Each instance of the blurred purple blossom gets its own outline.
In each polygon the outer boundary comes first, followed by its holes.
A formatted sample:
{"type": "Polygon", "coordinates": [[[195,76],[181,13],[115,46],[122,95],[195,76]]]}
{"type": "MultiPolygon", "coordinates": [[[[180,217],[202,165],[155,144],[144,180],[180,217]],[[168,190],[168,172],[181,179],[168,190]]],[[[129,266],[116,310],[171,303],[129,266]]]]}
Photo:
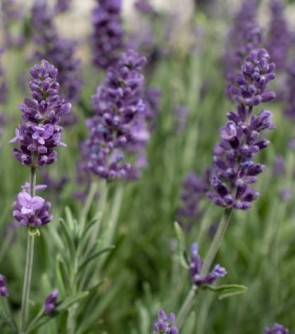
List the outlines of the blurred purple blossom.
{"type": "Polygon", "coordinates": [[[263,102],[272,100],[275,96],[273,92],[266,92],[267,83],[275,77],[274,71],[275,65],[270,62],[270,57],[265,49],[251,51],[250,55],[246,57],[245,63],[241,66],[241,72],[237,77],[236,82],[239,86],[234,87],[232,91],[235,100],[237,104],[237,113],[231,112],[227,115],[228,121],[220,130],[221,141],[215,146],[213,161],[214,165],[214,169],[211,180],[211,185],[212,191],[207,192],[207,196],[212,200],[214,204],[224,207],[229,207],[246,210],[251,207],[251,202],[255,200],[259,194],[251,185],[257,181],[256,176],[264,171],[264,166],[253,162],[254,156],[261,150],[265,148],[269,145],[269,141],[261,138],[261,134],[264,130],[274,128],[271,112],[264,109],[257,115],[251,115],[253,107],[263,102]]]}
{"type": "Polygon", "coordinates": [[[290,119],[294,122],[295,120],[295,96],[294,92],[295,88],[295,58],[293,58],[287,67],[287,82],[285,87],[286,91],[286,100],[287,104],[284,110],[284,114],[290,119]]]}
{"type": "Polygon", "coordinates": [[[0,48],[0,105],[3,104],[5,104],[7,101],[7,83],[4,70],[2,63],[2,59],[4,51],[4,49],[0,48]]]}
{"type": "Polygon", "coordinates": [[[20,148],[14,148],[13,152],[16,159],[23,164],[30,166],[40,166],[54,163],[57,159],[57,154],[54,148],[61,145],[66,146],[61,140],[61,133],[63,129],[58,125],[61,116],[71,111],[71,104],[65,102],[59,93],[59,84],[57,81],[58,72],[56,68],[45,60],[39,64],[34,66],[30,71],[32,79],[29,84],[33,99],[25,98],[24,103],[19,106],[19,109],[22,113],[22,118],[24,122],[20,123],[16,131],[16,136],[10,142],[19,144],[20,148]]]}
{"type": "Polygon", "coordinates": [[[273,328],[268,328],[268,327],[264,329],[264,334],[289,334],[289,330],[282,325],[277,323],[276,323],[271,327],[273,328]]]}
{"type": "Polygon", "coordinates": [[[7,286],[5,277],[1,274],[0,275],[0,296],[3,297],[8,297],[9,294],[7,286]]]}
{"type": "Polygon", "coordinates": [[[49,190],[52,190],[58,193],[60,193],[66,184],[68,182],[69,178],[66,174],[59,178],[52,178],[48,172],[44,170],[41,174],[42,181],[47,185],[49,190]]]}
{"type": "Polygon", "coordinates": [[[53,313],[57,305],[57,300],[59,293],[57,289],[54,289],[48,296],[45,301],[44,304],[44,311],[47,315],[53,313]]]}
{"type": "Polygon", "coordinates": [[[195,285],[200,286],[208,284],[214,284],[217,279],[220,278],[224,277],[227,273],[227,271],[222,267],[219,264],[215,266],[211,272],[204,277],[201,276],[201,272],[203,264],[203,262],[201,258],[198,253],[198,245],[197,243],[193,243],[191,247],[190,273],[192,280],[195,285]]]}
{"type": "Polygon", "coordinates": [[[161,92],[159,89],[151,87],[152,88],[149,88],[145,89],[144,95],[145,107],[145,115],[147,123],[150,131],[154,130],[154,129],[156,125],[156,119],[158,115],[159,111],[160,102],[161,96],[161,92]]]}
{"type": "Polygon", "coordinates": [[[205,195],[208,188],[208,184],[203,178],[199,178],[195,173],[192,172],[187,175],[182,184],[183,190],[181,196],[182,206],[177,209],[177,220],[180,224],[184,231],[189,231],[196,220],[200,217],[202,213],[200,207],[200,202],[201,198],[205,195]]]}
{"type": "Polygon", "coordinates": [[[158,312],[158,317],[157,321],[154,322],[152,334],[179,334],[179,332],[175,324],[175,316],[172,312],[168,316],[163,309],[158,312]]]}
{"type": "Polygon", "coordinates": [[[284,175],[286,171],[285,166],[285,161],[282,155],[276,155],[275,160],[274,167],[273,169],[275,174],[279,176],[280,175],[284,175]]]}
{"type": "MultiPolygon", "coordinates": [[[[262,43],[262,35],[263,29],[258,23],[256,18],[257,16],[257,0],[243,0],[240,10],[234,19],[233,25],[229,33],[228,39],[228,43],[224,57],[226,77],[228,82],[228,87],[232,86],[234,82],[246,55],[252,50],[260,47],[262,43]]],[[[227,96],[231,98],[231,92],[227,89],[227,96]]]]}
{"type": "Polygon", "coordinates": [[[19,1],[15,0],[2,0],[1,3],[0,9],[2,12],[1,18],[3,18],[3,28],[5,45],[7,48],[12,47],[21,47],[24,43],[24,37],[23,32],[19,31],[15,34],[13,27],[16,23],[22,21],[24,15],[23,11],[23,7],[19,1]]]}
{"type": "Polygon", "coordinates": [[[97,0],[97,4],[92,13],[92,24],[94,30],[90,37],[93,51],[93,64],[99,68],[106,70],[118,60],[119,56],[122,51],[124,46],[122,22],[121,17],[121,0],[97,0]]]}
{"type": "Polygon", "coordinates": [[[69,10],[72,4],[72,0],[56,0],[55,6],[54,7],[55,13],[63,13],[69,10]]]}
{"type": "Polygon", "coordinates": [[[127,158],[129,154],[137,156],[145,146],[149,138],[149,133],[146,127],[145,120],[145,105],[143,99],[143,91],[144,77],[142,73],[143,66],[145,65],[146,59],[133,51],[129,50],[121,56],[116,65],[109,67],[105,83],[97,88],[97,92],[92,99],[94,110],[94,116],[86,121],[90,134],[90,138],[82,143],[82,155],[79,170],[87,174],[90,171],[99,177],[109,179],[126,178],[135,166],[128,162],[127,158]]]}
{"type": "Polygon", "coordinates": [[[14,203],[13,217],[23,226],[30,228],[37,228],[43,225],[45,225],[52,221],[52,217],[49,212],[51,205],[50,203],[45,201],[42,197],[38,196],[32,196],[25,191],[23,191],[18,194],[17,198],[14,203]]]}
{"type": "Polygon", "coordinates": [[[284,12],[285,8],[285,4],[284,0],[271,0],[270,3],[271,18],[268,36],[268,39],[266,43],[266,47],[274,63],[276,64],[277,70],[284,70],[286,67],[288,56],[289,51],[291,46],[291,38],[289,29],[288,24],[284,12]]]}
{"type": "Polygon", "coordinates": [[[33,39],[38,48],[34,55],[35,59],[40,61],[40,60],[45,59],[54,65],[58,70],[58,80],[61,86],[61,91],[65,98],[71,102],[79,101],[82,82],[80,70],[80,61],[75,56],[77,46],[77,42],[70,39],[62,38],[59,36],[53,20],[54,18],[54,12],[47,4],[45,0],[35,0],[32,10],[32,17],[33,39]]]}
{"type": "Polygon", "coordinates": [[[154,8],[151,4],[149,0],[137,0],[134,5],[135,9],[139,12],[143,14],[152,15],[156,13],[154,8]]]}

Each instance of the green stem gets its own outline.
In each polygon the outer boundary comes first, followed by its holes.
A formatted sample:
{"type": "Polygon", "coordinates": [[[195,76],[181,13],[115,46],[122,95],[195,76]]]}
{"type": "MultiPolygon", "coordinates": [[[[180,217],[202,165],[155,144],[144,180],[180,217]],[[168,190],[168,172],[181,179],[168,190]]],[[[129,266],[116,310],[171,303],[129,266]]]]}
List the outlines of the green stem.
{"type": "Polygon", "coordinates": [[[202,267],[201,274],[202,277],[207,275],[208,274],[212,264],[219,249],[225,233],[229,223],[231,215],[232,210],[232,208],[225,209],[223,217],[218,227],[218,229],[212,242],[207,255],[205,259],[204,263],[202,267]]]}
{"type": "Polygon", "coordinates": [[[81,228],[82,232],[83,231],[86,219],[92,203],[95,195],[97,191],[98,186],[97,182],[93,182],[90,187],[90,189],[85,203],[81,213],[80,220],[81,224],[83,225],[81,228]]]}
{"type": "Polygon", "coordinates": [[[183,325],[185,319],[195,303],[198,292],[197,286],[193,285],[190,290],[190,291],[181,307],[176,319],[176,323],[179,329],[181,329],[183,325]]]}
{"type": "MultiPolygon", "coordinates": [[[[33,263],[34,251],[34,247],[35,235],[28,228],[27,249],[26,260],[24,280],[23,287],[21,312],[20,329],[20,333],[24,333],[25,325],[28,314],[28,307],[30,291],[33,263]]],[[[35,196],[36,178],[36,169],[33,165],[31,168],[30,181],[30,192],[32,197],[35,196]]]]}

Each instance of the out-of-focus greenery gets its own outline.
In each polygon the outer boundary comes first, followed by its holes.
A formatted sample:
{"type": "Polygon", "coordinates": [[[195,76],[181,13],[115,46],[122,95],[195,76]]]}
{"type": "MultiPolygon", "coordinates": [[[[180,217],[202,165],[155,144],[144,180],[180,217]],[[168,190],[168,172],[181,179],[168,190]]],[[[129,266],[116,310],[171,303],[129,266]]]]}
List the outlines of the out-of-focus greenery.
{"type": "MultiPolygon", "coordinates": [[[[117,333],[146,334],[151,333],[157,311],[162,308],[169,312],[177,313],[191,285],[189,274],[179,263],[174,226],[183,177],[190,171],[200,172],[211,164],[213,148],[219,137],[219,127],[226,121],[226,113],[235,107],[224,96],[225,85],[222,60],[225,24],[220,17],[213,21],[200,13],[196,21],[204,32],[195,43],[197,47],[193,52],[171,52],[158,62],[149,80],[149,85],[160,89],[162,93],[161,104],[156,125],[148,149],[148,167],[137,182],[115,182],[110,185],[98,242],[103,248],[114,208],[114,201],[120,190],[123,194],[116,232],[111,243],[116,248],[92,261],[91,268],[74,274],[85,283],[93,282],[93,289],[89,294],[93,299],[86,297],[75,304],[76,329],[73,333],[117,333]],[[187,127],[181,134],[174,129],[176,120],[174,109],[179,104],[185,104],[189,111],[187,127]]],[[[288,186],[293,192],[294,151],[288,148],[288,142],[294,132],[294,125],[283,116],[284,102],[273,102],[266,107],[273,112],[276,129],[269,133],[270,147],[261,154],[259,159],[268,168],[259,178],[257,186],[260,196],[251,209],[245,212],[235,211],[216,261],[227,269],[228,275],[221,280],[223,284],[235,283],[247,286],[248,290],[245,294],[221,300],[212,292],[202,292],[182,331],[183,334],[223,333],[230,334],[262,333],[265,326],[280,322],[290,329],[295,328],[295,277],[295,251],[294,196],[287,203],[280,199],[279,192],[288,186]],[[287,165],[287,172],[282,176],[276,176],[273,172],[274,160],[277,154],[282,154],[287,165]]],[[[64,190],[58,194],[45,191],[42,196],[51,199],[54,220],[50,225],[41,229],[41,237],[36,241],[30,306],[33,314],[37,313],[47,295],[55,287],[60,290],[60,301],[66,297],[67,289],[63,287],[59,263],[65,262],[70,268],[81,240],[76,236],[73,242],[73,251],[69,249],[67,237],[58,218],[63,217],[71,239],[75,234],[67,224],[79,224],[79,218],[83,205],[74,198],[73,193],[80,189],[75,180],[80,139],[87,137],[84,112],[77,104],[73,110],[80,118],[78,123],[64,131],[63,139],[69,147],[59,149],[59,160],[55,166],[46,167],[51,174],[57,177],[67,173],[70,179],[64,190]],[[77,222],[68,223],[71,219],[69,211],[77,222]]],[[[24,50],[7,50],[4,57],[9,86],[9,101],[4,110],[9,120],[3,130],[0,171],[1,218],[0,223],[3,228],[11,222],[12,203],[22,184],[28,180],[29,170],[19,165],[12,155],[12,146],[8,144],[20,119],[18,107],[25,95],[19,87],[19,78],[23,73],[27,74],[29,66],[24,50]]],[[[0,246],[0,272],[6,276],[10,293],[9,300],[13,311],[18,317],[24,269],[26,241],[26,229],[18,228],[14,241],[6,246],[4,234],[0,246]]],[[[187,250],[193,241],[200,241],[200,255],[205,256],[211,241],[206,225],[220,221],[223,209],[213,206],[206,197],[201,203],[205,211],[203,221],[196,221],[191,232],[186,237],[187,250]]],[[[91,71],[91,64],[85,64],[84,75],[83,98],[88,105],[97,85],[102,82],[102,75],[91,71]]],[[[36,329],[34,333],[67,333],[68,312],[63,312],[40,329],[36,329]]],[[[98,213],[99,199],[94,198],[86,224],[98,213]]]]}

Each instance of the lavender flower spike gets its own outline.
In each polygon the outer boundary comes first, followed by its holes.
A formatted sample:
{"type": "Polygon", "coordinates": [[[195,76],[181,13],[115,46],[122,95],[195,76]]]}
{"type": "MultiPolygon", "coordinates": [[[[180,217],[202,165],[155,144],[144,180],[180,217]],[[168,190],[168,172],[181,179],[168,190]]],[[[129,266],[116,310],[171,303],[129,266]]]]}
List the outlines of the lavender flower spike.
{"type": "Polygon", "coordinates": [[[94,30],[91,36],[91,40],[93,51],[93,64],[99,68],[106,70],[109,66],[114,64],[118,60],[120,52],[122,51],[124,43],[123,40],[123,31],[121,19],[121,0],[97,0],[97,4],[92,13],[92,22],[94,30]]]}
{"type": "Polygon", "coordinates": [[[213,189],[206,194],[215,204],[223,207],[241,209],[245,210],[251,207],[251,202],[257,198],[259,194],[251,185],[257,181],[257,175],[263,172],[265,166],[253,162],[254,156],[260,151],[269,145],[269,141],[261,138],[261,131],[274,128],[271,112],[264,109],[257,115],[251,115],[253,107],[263,102],[272,100],[275,96],[273,92],[266,91],[267,83],[275,77],[274,73],[275,65],[270,62],[270,58],[266,50],[262,49],[252,51],[242,66],[240,75],[237,76],[236,82],[238,86],[231,88],[237,104],[237,113],[231,112],[227,115],[228,121],[220,130],[221,141],[215,146],[213,159],[214,167],[211,180],[211,188],[213,189]]]}
{"type": "Polygon", "coordinates": [[[59,293],[57,289],[55,289],[49,294],[44,303],[44,311],[47,315],[53,313],[57,305],[57,301],[58,295],[59,293]]]}
{"type": "Polygon", "coordinates": [[[53,150],[56,146],[66,146],[61,140],[62,127],[58,125],[61,116],[70,112],[71,108],[71,104],[65,102],[59,93],[59,84],[56,79],[58,72],[56,68],[44,59],[39,65],[35,65],[30,71],[32,79],[30,82],[30,88],[32,95],[32,99],[25,98],[24,103],[19,106],[24,122],[20,123],[16,131],[16,136],[10,142],[19,144],[19,148],[15,148],[13,152],[16,159],[24,165],[33,166],[39,166],[53,164],[57,159],[57,153],[53,150]]]}
{"type": "Polygon", "coordinates": [[[179,334],[179,332],[175,324],[175,315],[172,313],[171,312],[168,316],[164,311],[165,310],[160,310],[158,313],[158,320],[154,322],[153,330],[152,334],[179,334]]]}
{"type": "Polygon", "coordinates": [[[216,279],[223,277],[224,277],[227,273],[226,269],[225,269],[219,265],[216,265],[210,273],[204,277],[203,278],[200,274],[202,269],[203,263],[198,253],[198,245],[199,244],[195,243],[191,245],[191,252],[190,271],[191,277],[194,284],[198,286],[215,283],[216,279]]]}
{"type": "Polygon", "coordinates": [[[282,325],[277,323],[275,323],[272,328],[268,328],[268,327],[264,329],[264,334],[289,334],[289,330],[282,325]]]}
{"type": "Polygon", "coordinates": [[[52,217],[49,212],[51,205],[50,203],[45,201],[42,197],[38,196],[32,196],[25,191],[23,191],[18,194],[16,201],[14,203],[13,217],[23,226],[30,228],[37,228],[43,225],[45,225],[52,221],[52,217]]]}
{"type": "Polygon", "coordinates": [[[91,172],[96,176],[110,180],[120,178],[128,178],[130,174],[134,175],[138,174],[133,170],[134,166],[129,162],[129,157],[140,157],[139,151],[146,145],[149,135],[145,125],[145,105],[142,99],[144,78],[142,70],[147,60],[133,51],[129,50],[121,56],[117,64],[109,68],[106,81],[102,86],[98,87],[96,95],[92,98],[94,109],[94,116],[86,121],[91,137],[82,144],[82,162],[78,169],[87,173],[91,172]]]}
{"type": "Polygon", "coordinates": [[[6,284],[6,280],[4,276],[0,274],[0,296],[3,297],[7,297],[9,294],[8,289],[6,284]]]}

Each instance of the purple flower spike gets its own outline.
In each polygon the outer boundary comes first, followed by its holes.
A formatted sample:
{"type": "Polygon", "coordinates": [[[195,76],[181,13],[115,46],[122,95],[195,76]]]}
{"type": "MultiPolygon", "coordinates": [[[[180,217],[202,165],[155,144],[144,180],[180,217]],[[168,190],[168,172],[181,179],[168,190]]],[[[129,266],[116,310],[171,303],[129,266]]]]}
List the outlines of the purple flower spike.
{"type": "MultiPolygon", "coordinates": [[[[34,54],[34,58],[38,61],[45,59],[54,65],[58,70],[58,82],[60,83],[63,96],[70,102],[75,102],[79,100],[81,87],[82,84],[80,70],[80,61],[75,56],[77,45],[77,41],[60,37],[54,22],[54,11],[50,8],[45,0],[35,0],[32,9],[32,17],[33,39],[38,49],[34,54]]],[[[70,4],[69,1],[62,0],[57,2],[55,9],[60,11],[70,4]]]]}
{"type": "Polygon", "coordinates": [[[239,71],[245,57],[250,51],[259,47],[262,45],[262,36],[263,30],[257,21],[257,0],[243,0],[239,13],[235,17],[233,26],[229,34],[227,51],[224,56],[226,73],[226,77],[228,82],[227,93],[228,98],[232,98],[232,93],[229,88],[235,83],[236,76],[239,71]]]}
{"type": "Polygon", "coordinates": [[[39,196],[32,196],[25,191],[19,193],[15,202],[14,203],[13,217],[23,226],[30,228],[37,228],[43,225],[46,225],[54,218],[50,215],[49,210],[51,208],[51,204],[41,197],[39,196]]]}
{"type": "Polygon", "coordinates": [[[6,283],[6,280],[4,276],[0,274],[0,296],[4,297],[8,297],[9,293],[6,283]]]}
{"type": "Polygon", "coordinates": [[[57,153],[53,150],[56,146],[66,146],[61,140],[61,133],[63,129],[59,124],[62,115],[67,114],[71,111],[71,104],[65,102],[59,93],[59,84],[57,81],[58,70],[44,59],[39,65],[35,65],[30,71],[31,76],[30,87],[32,95],[32,99],[25,98],[24,103],[19,106],[24,122],[20,123],[16,131],[16,135],[10,142],[19,144],[20,148],[15,148],[13,152],[16,159],[25,165],[32,166],[40,166],[52,164],[57,160],[57,153]]]}
{"type": "Polygon", "coordinates": [[[152,334],[179,334],[179,332],[175,324],[175,315],[172,313],[171,312],[168,316],[163,309],[158,312],[158,320],[154,322],[153,330],[152,334]]]}
{"type": "Polygon", "coordinates": [[[264,334],[289,334],[289,330],[282,325],[277,323],[275,323],[272,328],[268,328],[268,327],[264,329],[264,334]]]}
{"type": "Polygon", "coordinates": [[[256,182],[256,177],[264,171],[264,166],[256,163],[252,161],[256,154],[269,145],[269,141],[261,138],[261,132],[267,129],[273,129],[272,115],[269,111],[264,109],[257,115],[251,115],[253,107],[258,104],[272,100],[275,96],[273,92],[266,91],[268,82],[274,79],[275,75],[274,73],[275,65],[270,62],[270,58],[267,51],[263,49],[251,51],[250,55],[246,57],[244,64],[241,67],[241,72],[236,78],[236,86],[232,86],[231,93],[237,104],[237,113],[231,112],[227,115],[228,121],[220,130],[221,141],[215,146],[213,159],[214,167],[212,171],[211,186],[211,191],[207,192],[207,196],[218,206],[235,208],[245,210],[251,208],[251,202],[257,198],[259,193],[252,188],[251,184],[256,182]]]}
{"type": "Polygon", "coordinates": [[[194,242],[191,247],[190,273],[191,275],[192,280],[195,285],[200,286],[208,284],[210,284],[210,285],[215,283],[216,279],[224,277],[227,273],[226,269],[225,269],[219,265],[216,265],[212,271],[207,275],[204,277],[201,276],[201,272],[203,264],[203,262],[201,258],[198,253],[198,244],[194,242]]]}
{"type": "Polygon", "coordinates": [[[59,293],[57,289],[55,289],[49,294],[44,303],[44,311],[47,315],[53,313],[57,305],[57,300],[59,293]]]}
{"type": "Polygon", "coordinates": [[[289,51],[292,44],[291,41],[291,36],[286,18],[284,13],[285,7],[285,1],[281,0],[271,0],[270,3],[271,19],[270,24],[267,44],[267,48],[272,58],[276,65],[278,70],[284,70],[286,67],[288,56],[289,51]]]}
{"type": "Polygon", "coordinates": [[[186,177],[182,184],[183,190],[181,194],[182,206],[177,209],[177,220],[181,225],[185,232],[190,230],[194,222],[200,217],[202,213],[199,206],[201,199],[205,194],[209,187],[209,184],[203,178],[199,178],[195,173],[191,172],[186,177]]]}
{"type": "Polygon", "coordinates": [[[93,51],[93,64],[99,68],[106,70],[118,60],[120,52],[122,51],[124,45],[123,38],[123,31],[121,19],[121,0],[98,0],[97,4],[92,13],[92,22],[94,29],[94,31],[91,36],[91,40],[93,51]]]}
{"type": "Polygon", "coordinates": [[[139,173],[133,169],[143,165],[142,153],[141,151],[145,146],[149,138],[149,133],[146,126],[145,104],[143,101],[143,91],[144,77],[141,72],[146,61],[144,57],[142,57],[133,51],[129,50],[121,56],[119,60],[115,66],[111,66],[108,71],[106,81],[103,85],[98,87],[97,92],[92,99],[94,110],[94,116],[86,121],[91,137],[82,144],[82,161],[79,167],[80,171],[86,174],[90,171],[96,176],[110,180],[120,178],[132,178],[139,173]],[[135,156],[138,158],[136,163],[132,166],[127,157],[135,156]]]}

